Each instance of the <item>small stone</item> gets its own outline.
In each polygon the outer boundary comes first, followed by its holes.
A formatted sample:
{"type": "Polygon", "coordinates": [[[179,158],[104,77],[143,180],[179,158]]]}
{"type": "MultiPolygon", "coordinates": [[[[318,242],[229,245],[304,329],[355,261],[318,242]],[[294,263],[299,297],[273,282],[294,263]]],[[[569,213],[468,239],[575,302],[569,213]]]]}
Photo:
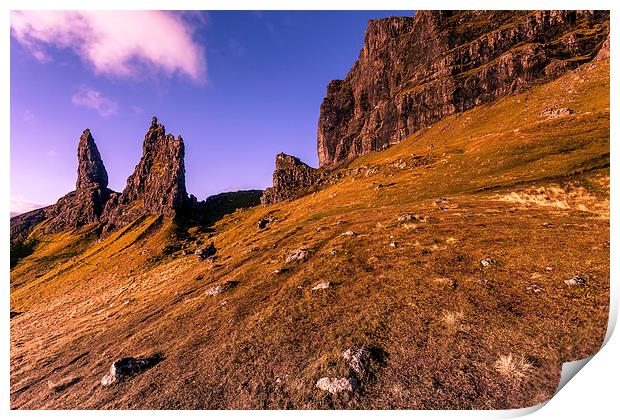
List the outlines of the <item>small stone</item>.
{"type": "Polygon", "coordinates": [[[352,377],[348,378],[344,377],[340,378],[328,377],[324,377],[317,380],[316,387],[324,391],[326,391],[332,394],[335,394],[343,392],[351,392],[355,390],[358,386],[358,382],[356,378],[352,377]]]}
{"type": "Polygon", "coordinates": [[[557,118],[567,116],[572,114],[574,112],[568,108],[560,108],[552,109],[548,108],[543,111],[540,115],[540,117],[547,118],[557,118]]]}
{"type": "Polygon", "coordinates": [[[125,378],[141,372],[155,365],[160,359],[159,355],[148,358],[139,358],[129,357],[118,359],[113,362],[107,375],[104,376],[101,380],[101,385],[107,386],[125,378]]]}
{"type": "Polygon", "coordinates": [[[389,246],[393,248],[397,248],[401,245],[397,242],[391,242],[390,241],[389,246]]]}
{"type": "Polygon", "coordinates": [[[298,249],[294,251],[286,258],[286,263],[298,261],[302,261],[306,260],[308,256],[308,252],[306,250],[302,249],[298,249]]]}
{"type": "Polygon", "coordinates": [[[356,236],[359,235],[355,232],[351,231],[347,231],[343,233],[342,232],[341,236],[356,236]]]}
{"type": "Polygon", "coordinates": [[[338,250],[334,248],[333,249],[332,248],[330,252],[332,255],[336,255],[338,252],[338,250]]]}
{"type": "Polygon", "coordinates": [[[545,270],[548,272],[552,272],[553,271],[553,267],[548,266],[546,268],[545,266],[545,270]]]}
{"type": "Polygon", "coordinates": [[[414,216],[410,214],[405,214],[401,216],[398,219],[399,222],[409,221],[415,218],[414,217],[414,216]]]}
{"type": "Polygon", "coordinates": [[[206,258],[214,255],[217,251],[215,247],[213,241],[209,246],[202,248],[197,249],[194,253],[196,255],[202,260],[206,259],[206,258]]]}
{"type": "Polygon", "coordinates": [[[586,282],[586,280],[580,276],[578,275],[576,275],[570,279],[568,279],[564,281],[566,285],[571,286],[580,285],[584,285],[586,282]]]}
{"type": "Polygon", "coordinates": [[[330,287],[330,282],[328,281],[322,281],[312,288],[313,291],[316,290],[326,289],[330,287]]]}
{"type": "Polygon", "coordinates": [[[352,348],[345,351],[342,356],[348,362],[350,367],[358,374],[363,375],[368,367],[368,364],[371,358],[371,354],[368,350],[363,348],[355,349],[352,348]]]}
{"type": "Polygon", "coordinates": [[[261,230],[265,228],[269,225],[274,221],[274,218],[269,218],[267,219],[260,219],[257,224],[259,230],[261,230]]]}
{"type": "Polygon", "coordinates": [[[497,261],[491,258],[485,258],[480,261],[480,263],[484,268],[488,267],[492,265],[497,265],[497,261]]]}
{"type": "Polygon", "coordinates": [[[533,284],[529,286],[528,285],[527,290],[537,294],[538,293],[542,292],[542,286],[540,286],[536,284],[533,284]]]}
{"type": "Polygon", "coordinates": [[[254,248],[251,248],[245,251],[245,254],[247,254],[259,251],[259,248],[258,248],[252,247],[254,248]]]}
{"type": "Polygon", "coordinates": [[[223,289],[221,285],[217,284],[218,285],[213,286],[208,289],[207,289],[205,293],[210,296],[215,296],[221,294],[223,291],[223,289]]]}

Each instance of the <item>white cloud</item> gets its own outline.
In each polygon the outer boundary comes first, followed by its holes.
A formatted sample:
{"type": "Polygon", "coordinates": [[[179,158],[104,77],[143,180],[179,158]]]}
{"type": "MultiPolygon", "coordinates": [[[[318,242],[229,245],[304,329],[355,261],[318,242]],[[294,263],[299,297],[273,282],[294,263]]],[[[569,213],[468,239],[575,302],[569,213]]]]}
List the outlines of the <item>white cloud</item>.
{"type": "Polygon", "coordinates": [[[194,38],[194,25],[198,19],[189,19],[185,14],[160,11],[11,11],[11,35],[22,45],[28,49],[38,61],[48,61],[52,59],[49,47],[71,49],[92,67],[96,73],[120,77],[137,77],[143,74],[146,69],[157,70],[169,76],[178,73],[189,77],[198,82],[203,82],[206,77],[206,65],[203,51],[194,38]]]}
{"type": "Polygon", "coordinates": [[[98,91],[84,86],[83,86],[72,96],[71,100],[73,104],[95,110],[103,117],[107,117],[118,114],[118,104],[98,91]]]}

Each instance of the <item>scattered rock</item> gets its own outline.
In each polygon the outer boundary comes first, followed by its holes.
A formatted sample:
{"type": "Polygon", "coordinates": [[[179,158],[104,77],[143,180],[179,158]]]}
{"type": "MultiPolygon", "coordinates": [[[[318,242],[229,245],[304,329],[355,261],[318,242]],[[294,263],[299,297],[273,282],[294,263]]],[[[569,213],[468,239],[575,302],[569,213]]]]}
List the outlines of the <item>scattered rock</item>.
{"type": "Polygon", "coordinates": [[[359,375],[364,375],[371,359],[371,352],[364,348],[354,349],[352,348],[345,351],[342,356],[348,362],[350,367],[359,375]]]}
{"type": "Polygon", "coordinates": [[[330,393],[335,394],[343,392],[351,392],[355,390],[358,386],[358,380],[354,377],[347,378],[345,377],[340,378],[330,377],[323,377],[318,380],[316,384],[317,388],[330,393]]]}
{"type": "Polygon", "coordinates": [[[213,242],[212,242],[206,247],[197,249],[194,254],[198,256],[200,260],[204,260],[208,257],[215,255],[217,251],[215,247],[213,242]]]}
{"type": "Polygon", "coordinates": [[[351,231],[348,231],[343,233],[342,232],[341,236],[356,236],[359,235],[355,232],[351,231]]]}
{"type": "Polygon", "coordinates": [[[398,242],[391,242],[390,241],[389,246],[393,248],[397,248],[401,246],[400,245],[398,242]]]}
{"type": "Polygon", "coordinates": [[[401,215],[398,219],[399,222],[409,221],[414,219],[414,216],[410,214],[403,214],[405,215],[401,215]]]}
{"type": "Polygon", "coordinates": [[[245,251],[245,254],[247,254],[259,251],[259,248],[258,248],[252,247],[254,248],[251,248],[245,251]]]}
{"type": "Polygon", "coordinates": [[[281,274],[287,271],[287,269],[285,268],[278,268],[273,271],[273,273],[277,275],[280,274],[281,274]]]}
{"type": "Polygon", "coordinates": [[[265,228],[269,225],[274,222],[275,219],[272,217],[268,218],[259,220],[257,224],[258,229],[261,230],[265,228]]]}
{"type": "Polygon", "coordinates": [[[536,284],[532,284],[526,288],[527,290],[537,294],[538,293],[542,292],[543,289],[542,286],[536,284]]]}
{"type": "Polygon", "coordinates": [[[336,255],[338,252],[338,250],[334,248],[333,249],[332,248],[330,252],[331,254],[332,255],[336,255]]]}
{"type": "Polygon", "coordinates": [[[552,109],[548,108],[543,111],[540,115],[540,117],[545,118],[557,118],[567,116],[572,114],[574,112],[568,108],[560,108],[552,109]]]}
{"type": "Polygon", "coordinates": [[[141,358],[127,357],[119,359],[113,362],[107,375],[104,376],[101,380],[101,385],[107,386],[133,375],[141,372],[155,365],[161,360],[161,356],[157,355],[149,358],[141,358]]]}
{"type": "Polygon", "coordinates": [[[545,270],[548,272],[552,272],[553,271],[553,267],[548,266],[546,268],[545,266],[545,270]]]}
{"type": "Polygon", "coordinates": [[[221,294],[223,291],[223,287],[219,284],[217,284],[207,289],[205,293],[210,296],[215,296],[221,294]]]}
{"type": "Polygon", "coordinates": [[[205,295],[206,294],[210,296],[214,296],[219,295],[237,285],[239,281],[232,280],[228,280],[221,284],[217,284],[212,286],[205,291],[205,295]]]}
{"type": "Polygon", "coordinates": [[[298,261],[302,261],[306,260],[308,256],[308,252],[306,250],[302,249],[298,249],[294,251],[286,258],[286,263],[298,261]]]}
{"type": "Polygon", "coordinates": [[[312,288],[313,291],[316,290],[326,289],[330,287],[330,282],[328,281],[323,281],[319,283],[312,288]]]}
{"type": "Polygon", "coordinates": [[[485,268],[493,265],[497,265],[497,261],[491,258],[485,258],[480,261],[480,264],[485,268]]]}
{"type": "Polygon", "coordinates": [[[580,285],[584,285],[586,282],[586,280],[580,276],[578,275],[576,275],[571,278],[564,281],[566,285],[571,286],[580,285]]]}

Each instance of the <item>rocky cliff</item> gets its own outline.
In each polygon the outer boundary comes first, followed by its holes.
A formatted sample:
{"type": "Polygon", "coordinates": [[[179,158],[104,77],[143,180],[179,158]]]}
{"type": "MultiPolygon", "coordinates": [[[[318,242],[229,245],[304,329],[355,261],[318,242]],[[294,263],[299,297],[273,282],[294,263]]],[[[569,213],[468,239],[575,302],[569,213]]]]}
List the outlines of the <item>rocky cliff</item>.
{"type": "Polygon", "coordinates": [[[126,186],[122,193],[112,195],[104,210],[102,217],[105,224],[104,232],[109,231],[117,227],[123,226],[141,216],[152,214],[156,215],[160,214],[171,218],[176,216],[187,208],[188,200],[185,184],[184,145],[181,135],[176,138],[170,134],[166,134],[164,125],[157,122],[157,118],[153,117],[150,127],[144,139],[143,146],[143,155],[132,175],[128,178],[126,186]]]}
{"type": "Polygon", "coordinates": [[[282,153],[276,155],[275,170],[273,176],[273,186],[265,190],[261,198],[262,205],[266,205],[298,197],[306,192],[308,188],[317,183],[321,177],[320,172],[302,162],[298,158],[282,153]]]}
{"type": "Polygon", "coordinates": [[[370,21],[359,58],[344,79],[330,82],[321,109],[318,125],[318,154],[321,167],[337,165],[371,151],[381,150],[400,141],[412,133],[445,117],[517,92],[534,84],[550,80],[594,58],[608,37],[609,29],[609,11],[419,11],[412,17],[393,17],[370,21]]]}
{"type": "Polygon", "coordinates": [[[75,228],[99,221],[105,205],[112,192],[108,187],[108,175],[90,130],[86,129],[82,134],[78,146],[78,172],[75,190],[60,198],[56,204],[47,208],[45,214],[49,221],[44,229],[48,233],[54,233],[71,228],[75,228]]]}

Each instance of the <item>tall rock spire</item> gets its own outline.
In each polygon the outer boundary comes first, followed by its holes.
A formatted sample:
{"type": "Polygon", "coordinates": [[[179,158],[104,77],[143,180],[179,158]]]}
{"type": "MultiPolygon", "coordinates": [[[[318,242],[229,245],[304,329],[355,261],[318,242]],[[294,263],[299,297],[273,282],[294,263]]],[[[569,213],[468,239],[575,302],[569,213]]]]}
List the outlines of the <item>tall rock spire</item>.
{"type": "Polygon", "coordinates": [[[46,231],[52,233],[93,223],[99,222],[105,206],[112,191],[107,188],[108,176],[104,165],[90,130],[86,129],[82,133],[78,146],[78,171],[76,185],[76,189],[59,199],[57,203],[46,209],[47,216],[50,220],[46,227],[46,231]]]}
{"type": "Polygon", "coordinates": [[[80,189],[96,187],[104,189],[108,184],[108,175],[96,145],[89,129],[85,129],[82,133],[78,147],[78,175],[76,183],[76,189],[80,189]]]}
{"type": "Polygon", "coordinates": [[[184,148],[183,140],[180,135],[176,138],[170,134],[166,134],[164,125],[157,122],[157,118],[153,116],[150,127],[143,141],[143,155],[132,175],[128,178],[126,187],[121,194],[112,197],[104,212],[104,218],[106,222],[106,231],[122,226],[142,215],[152,214],[174,217],[185,209],[188,204],[188,198],[185,185],[184,148]]]}

